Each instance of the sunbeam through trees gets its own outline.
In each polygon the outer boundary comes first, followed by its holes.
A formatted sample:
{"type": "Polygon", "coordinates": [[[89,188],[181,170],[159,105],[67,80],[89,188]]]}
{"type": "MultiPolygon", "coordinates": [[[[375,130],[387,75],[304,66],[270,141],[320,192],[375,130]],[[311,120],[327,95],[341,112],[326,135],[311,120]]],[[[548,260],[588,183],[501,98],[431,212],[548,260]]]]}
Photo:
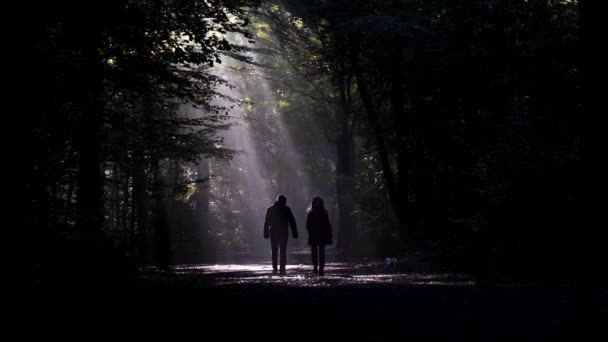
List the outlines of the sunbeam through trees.
{"type": "Polygon", "coordinates": [[[309,323],[320,319],[333,337],[409,337],[426,340],[495,340],[495,331],[506,331],[507,340],[579,337],[581,323],[592,324],[584,333],[603,334],[594,323],[605,319],[607,298],[602,272],[608,239],[600,217],[604,206],[591,195],[603,195],[606,175],[601,156],[600,71],[603,67],[597,3],[581,0],[127,0],[54,1],[28,0],[2,3],[4,105],[14,158],[7,158],[17,190],[10,200],[16,210],[18,239],[19,278],[33,303],[82,303],[84,299],[146,309],[146,303],[173,306],[189,302],[221,312],[249,314],[251,325],[271,314],[304,327],[306,336],[325,336],[309,323]],[[273,307],[256,308],[267,298],[273,307]]]}

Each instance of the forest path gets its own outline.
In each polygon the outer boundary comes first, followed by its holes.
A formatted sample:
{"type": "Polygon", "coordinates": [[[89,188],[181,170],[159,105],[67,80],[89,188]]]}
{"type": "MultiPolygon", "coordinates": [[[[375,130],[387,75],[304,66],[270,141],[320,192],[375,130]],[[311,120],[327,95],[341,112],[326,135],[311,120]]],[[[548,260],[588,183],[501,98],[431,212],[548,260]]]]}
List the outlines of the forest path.
{"type": "Polygon", "coordinates": [[[49,289],[42,297],[28,296],[32,302],[21,305],[26,322],[65,322],[71,319],[120,325],[139,331],[153,332],[158,328],[174,331],[193,331],[197,334],[250,339],[292,336],[298,338],[350,338],[370,340],[383,340],[398,338],[402,341],[422,340],[443,341],[465,340],[498,341],[553,341],[557,340],[608,341],[608,332],[605,328],[608,316],[608,290],[598,286],[534,282],[530,283],[509,283],[477,279],[466,275],[418,272],[390,269],[377,262],[351,263],[328,263],[325,277],[313,275],[309,265],[288,262],[286,276],[272,275],[270,262],[263,261],[174,266],[169,271],[152,268],[143,269],[136,278],[127,283],[119,282],[113,287],[49,289]],[[56,315],[59,308],[73,316],[56,315]]]}
{"type": "Polygon", "coordinates": [[[240,322],[230,332],[231,336],[266,336],[270,330],[300,337],[364,338],[373,340],[394,337],[418,340],[535,340],[607,340],[608,334],[602,325],[608,316],[608,290],[567,285],[533,283],[525,284],[478,281],[464,275],[427,273],[410,273],[388,269],[378,263],[328,263],[326,277],[312,275],[309,265],[288,264],[286,276],[273,276],[269,263],[240,263],[179,266],[169,271],[147,270],[142,273],[133,292],[122,300],[140,307],[154,309],[161,306],[172,312],[205,312],[204,323],[213,326],[240,322]]]}

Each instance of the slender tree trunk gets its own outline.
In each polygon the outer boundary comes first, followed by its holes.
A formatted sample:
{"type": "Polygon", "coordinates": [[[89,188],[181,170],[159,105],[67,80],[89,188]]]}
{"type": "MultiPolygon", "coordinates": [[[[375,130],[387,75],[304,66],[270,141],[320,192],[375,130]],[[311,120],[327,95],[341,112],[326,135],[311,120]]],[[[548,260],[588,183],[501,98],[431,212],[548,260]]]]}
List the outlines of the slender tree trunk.
{"type": "Polygon", "coordinates": [[[134,160],[133,187],[133,194],[134,206],[133,206],[136,224],[136,238],[139,254],[143,260],[148,260],[147,248],[146,247],[146,241],[148,233],[147,230],[147,222],[146,217],[148,208],[147,204],[146,183],[146,169],[145,160],[142,154],[140,152],[139,155],[135,155],[134,160]]]}
{"type": "Polygon", "coordinates": [[[159,224],[155,232],[155,243],[157,254],[157,265],[161,268],[168,268],[171,263],[172,258],[171,251],[171,235],[176,236],[182,228],[178,215],[178,207],[175,198],[175,191],[174,187],[180,182],[179,167],[178,160],[170,161],[170,170],[168,177],[172,180],[168,181],[174,186],[168,188],[163,180],[164,177],[159,175],[157,183],[160,188],[162,188],[161,193],[163,194],[161,203],[162,209],[158,210],[159,218],[159,224]]]}
{"type": "Polygon", "coordinates": [[[52,187],[49,183],[49,173],[48,162],[43,158],[39,158],[41,159],[38,164],[38,168],[35,180],[35,186],[33,187],[35,191],[34,196],[35,201],[33,201],[34,205],[34,212],[33,219],[34,217],[36,227],[41,231],[46,231],[46,229],[50,224],[52,217],[51,207],[52,197],[50,193],[52,187]]]}
{"type": "Polygon", "coordinates": [[[68,226],[70,215],[70,210],[72,210],[72,204],[74,185],[75,180],[70,180],[68,187],[64,209],[63,225],[66,227],[68,226]]]}
{"type": "Polygon", "coordinates": [[[394,39],[395,49],[392,54],[391,95],[391,101],[392,113],[396,121],[398,142],[397,143],[397,189],[396,193],[397,199],[392,201],[397,203],[397,211],[400,218],[400,232],[402,237],[405,238],[407,233],[407,219],[409,211],[408,204],[408,196],[409,192],[408,181],[409,177],[408,175],[409,169],[408,164],[409,160],[408,151],[408,136],[409,124],[404,100],[406,96],[403,85],[403,79],[401,63],[402,63],[402,53],[401,40],[397,35],[394,39]]]}
{"type": "Polygon", "coordinates": [[[84,52],[87,63],[81,75],[82,97],[79,132],[76,141],[79,153],[78,170],[77,211],[78,209],[77,224],[80,232],[100,232],[103,221],[103,184],[101,138],[101,131],[103,111],[102,92],[102,67],[97,47],[97,40],[94,35],[87,42],[84,52]]]}
{"type": "Polygon", "coordinates": [[[339,230],[337,246],[349,254],[356,233],[355,229],[354,208],[354,136],[351,124],[349,122],[347,114],[343,113],[341,116],[341,130],[337,145],[338,154],[338,158],[336,170],[336,182],[339,212],[339,230]]]}
{"type": "Polygon", "coordinates": [[[359,46],[358,37],[351,35],[351,60],[359,93],[369,120],[373,128],[384,177],[384,181],[390,202],[395,212],[400,218],[398,193],[397,195],[395,178],[390,165],[388,150],[385,143],[382,129],[380,125],[378,115],[373,107],[371,96],[359,62],[359,46]]]}
{"type": "Polygon", "coordinates": [[[129,171],[129,167],[127,166],[124,172],[124,177],[123,190],[122,195],[123,197],[121,205],[122,211],[121,216],[123,235],[123,243],[130,251],[132,247],[131,240],[131,232],[129,223],[129,219],[130,201],[130,194],[129,190],[130,188],[129,184],[131,180],[130,172],[129,171]]]}
{"type": "Polygon", "coordinates": [[[132,176],[130,198],[130,208],[129,212],[130,216],[129,225],[129,243],[133,251],[137,253],[136,234],[136,219],[137,221],[136,212],[136,197],[134,189],[135,187],[135,176],[132,176]]]}
{"type": "MultiPolygon", "coordinates": [[[[78,185],[78,225],[80,231],[96,232],[100,230],[103,221],[102,210],[102,191],[101,160],[100,149],[97,141],[90,141],[95,138],[89,138],[81,137],[78,185]]],[[[88,130],[94,131],[97,129],[90,126],[88,130]]]]}
{"type": "Polygon", "coordinates": [[[117,162],[114,162],[112,174],[113,182],[112,186],[113,208],[113,228],[116,233],[119,229],[120,219],[120,181],[121,181],[118,164],[117,162]]]}
{"type": "Polygon", "coordinates": [[[353,114],[351,110],[351,98],[350,94],[351,80],[351,76],[346,75],[345,55],[341,54],[339,63],[340,67],[338,74],[337,84],[340,92],[340,101],[336,105],[337,111],[337,115],[340,127],[339,137],[337,143],[336,189],[338,200],[338,211],[339,229],[337,243],[337,247],[347,254],[353,253],[353,242],[356,238],[355,220],[354,179],[355,174],[354,165],[355,152],[354,135],[354,121],[353,114]]]}
{"type": "Polygon", "coordinates": [[[154,250],[154,263],[161,268],[167,268],[170,263],[170,254],[169,225],[167,212],[168,206],[168,202],[172,201],[171,188],[167,187],[160,169],[159,161],[155,158],[152,163],[152,167],[153,179],[152,183],[153,213],[153,242],[151,246],[154,250]]]}
{"type": "Polygon", "coordinates": [[[190,253],[199,263],[204,255],[204,244],[208,237],[207,233],[209,222],[209,205],[210,198],[209,175],[209,160],[201,156],[197,165],[197,180],[200,181],[196,183],[197,189],[197,194],[195,200],[193,213],[192,228],[192,249],[190,253]]]}

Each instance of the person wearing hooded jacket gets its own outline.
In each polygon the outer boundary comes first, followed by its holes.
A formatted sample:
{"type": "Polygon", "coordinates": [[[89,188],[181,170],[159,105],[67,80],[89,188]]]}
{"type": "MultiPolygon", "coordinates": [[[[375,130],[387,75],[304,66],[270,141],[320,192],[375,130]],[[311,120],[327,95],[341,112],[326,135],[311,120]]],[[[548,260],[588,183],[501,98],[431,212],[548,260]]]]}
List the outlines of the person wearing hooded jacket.
{"type": "Polygon", "coordinates": [[[279,195],[275,203],[268,208],[265,216],[264,229],[263,234],[265,239],[270,238],[272,254],[272,258],[273,274],[277,274],[277,254],[280,254],[280,274],[282,275],[286,274],[286,254],[287,242],[289,233],[288,229],[290,226],[294,240],[298,238],[298,233],[296,223],[291,209],[286,205],[287,199],[284,195],[279,195]]]}

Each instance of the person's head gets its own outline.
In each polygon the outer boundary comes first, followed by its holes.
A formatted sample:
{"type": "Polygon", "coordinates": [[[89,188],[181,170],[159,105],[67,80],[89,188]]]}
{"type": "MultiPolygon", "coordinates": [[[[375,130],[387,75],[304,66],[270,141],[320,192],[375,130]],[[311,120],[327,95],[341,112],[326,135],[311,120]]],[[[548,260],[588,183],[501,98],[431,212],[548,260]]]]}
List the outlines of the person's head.
{"type": "Polygon", "coordinates": [[[311,206],[311,210],[325,210],[323,200],[319,197],[317,196],[313,198],[311,206]]]}
{"type": "Polygon", "coordinates": [[[287,200],[286,196],[285,196],[281,194],[277,198],[277,203],[281,205],[286,205],[287,200]]]}

